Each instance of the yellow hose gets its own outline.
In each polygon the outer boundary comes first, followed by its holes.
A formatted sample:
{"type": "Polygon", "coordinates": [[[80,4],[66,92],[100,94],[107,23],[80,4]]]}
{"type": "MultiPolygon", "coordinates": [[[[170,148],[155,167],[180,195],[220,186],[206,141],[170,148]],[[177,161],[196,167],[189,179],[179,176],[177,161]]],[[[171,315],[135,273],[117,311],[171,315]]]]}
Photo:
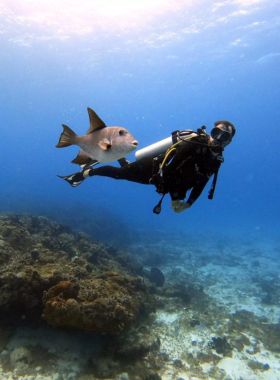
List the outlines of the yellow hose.
{"type": "MultiPolygon", "coordinates": [[[[197,135],[188,137],[189,138],[181,139],[171,146],[166,152],[166,154],[160,166],[160,167],[159,171],[162,176],[163,165],[164,166],[166,161],[168,157],[172,151],[176,150],[176,146],[184,141],[186,141],[198,136],[202,135],[201,134],[197,135]]],[[[205,135],[207,134],[202,134],[205,135]]]]}

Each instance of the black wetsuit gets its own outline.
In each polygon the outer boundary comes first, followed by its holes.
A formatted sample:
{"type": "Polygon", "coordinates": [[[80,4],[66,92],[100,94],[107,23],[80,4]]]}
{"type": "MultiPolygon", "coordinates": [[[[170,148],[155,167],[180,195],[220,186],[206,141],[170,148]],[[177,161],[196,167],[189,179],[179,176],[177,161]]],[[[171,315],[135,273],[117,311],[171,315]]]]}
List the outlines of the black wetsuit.
{"type": "Polygon", "coordinates": [[[165,154],[161,155],[157,157],[149,156],[121,167],[105,166],[90,170],[89,176],[104,176],[116,179],[121,179],[148,185],[152,184],[156,186],[158,192],[164,194],[169,193],[173,200],[181,200],[185,199],[187,191],[192,189],[188,202],[192,204],[201,194],[204,188],[212,175],[218,171],[223,160],[222,154],[215,156],[211,153],[207,143],[208,139],[204,136],[198,136],[187,141],[183,141],[176,146],[176,151],[172,152],[166,161],[162,171],[163,175],[158,174],[159,168],[164,159],[165,154]]]}

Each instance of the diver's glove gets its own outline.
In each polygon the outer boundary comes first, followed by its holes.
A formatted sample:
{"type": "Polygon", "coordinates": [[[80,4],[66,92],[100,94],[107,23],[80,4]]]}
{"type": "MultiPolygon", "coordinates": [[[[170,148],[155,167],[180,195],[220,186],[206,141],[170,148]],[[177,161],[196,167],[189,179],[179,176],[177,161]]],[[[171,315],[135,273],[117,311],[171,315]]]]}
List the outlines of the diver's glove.
{"type": "Polygon", "coordinates": [[[171,209],[175,210],[176,209],[180,207],[180,200],[178,199],[176,200],[172,200],[171,203],[171,209]]]}
{"type": "Polygon", "coordinates": [[[180,213],[187,209],[191,207],[191,204],[187,202],[179,202],[179,203],[178,207],[174,208],[174,212],[176,213],[180,213]]]}

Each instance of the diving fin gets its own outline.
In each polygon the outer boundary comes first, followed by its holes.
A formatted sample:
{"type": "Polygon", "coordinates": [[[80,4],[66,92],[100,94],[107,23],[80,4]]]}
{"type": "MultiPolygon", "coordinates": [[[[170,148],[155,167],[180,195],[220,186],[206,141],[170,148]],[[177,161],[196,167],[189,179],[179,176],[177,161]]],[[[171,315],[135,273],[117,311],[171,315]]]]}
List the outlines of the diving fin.
{"type": "Polygon", "coordinates": [[[94,166],[98,164],[99,164],[99,162],[95,160],[94,160],[89,164],[84,165],[83,169],[79,172],[74,173],[70,175],[64,176],[57,175],[58,177],[63,179],[69,183],[72,187],[76,187],[80,185],[84,180],[84,179],[88,178],[88,171],[94,166]]]}
{"type": "Polygon", "coordinates": [[[70,175],[64,176],[57,175],[58,177],[63,179],[67,181],[72,187],[76,187],[82,183],[85,178],[83,175],[83,171],[81,171],[70,175]]]}

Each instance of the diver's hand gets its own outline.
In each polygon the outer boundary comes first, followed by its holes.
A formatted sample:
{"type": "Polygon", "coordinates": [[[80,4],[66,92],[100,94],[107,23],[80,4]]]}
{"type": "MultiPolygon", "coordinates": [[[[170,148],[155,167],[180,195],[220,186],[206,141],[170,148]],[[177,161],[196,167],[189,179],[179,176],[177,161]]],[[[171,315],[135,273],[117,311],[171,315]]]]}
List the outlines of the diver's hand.
{"type": "Polygon", "coordinates": [[[174,210],[180,207],[180,200],[179,199],[177,200],[172,200],[171,203],[171,209],[175,209],[174,210]]]}
{"type": "Polygon", "coordinates": [[[179,213],[180,213],[187,209],[191,207],[191,204],[187,202],[179,202],[179,207],[174,208],[174,212],[179,213]]]}

